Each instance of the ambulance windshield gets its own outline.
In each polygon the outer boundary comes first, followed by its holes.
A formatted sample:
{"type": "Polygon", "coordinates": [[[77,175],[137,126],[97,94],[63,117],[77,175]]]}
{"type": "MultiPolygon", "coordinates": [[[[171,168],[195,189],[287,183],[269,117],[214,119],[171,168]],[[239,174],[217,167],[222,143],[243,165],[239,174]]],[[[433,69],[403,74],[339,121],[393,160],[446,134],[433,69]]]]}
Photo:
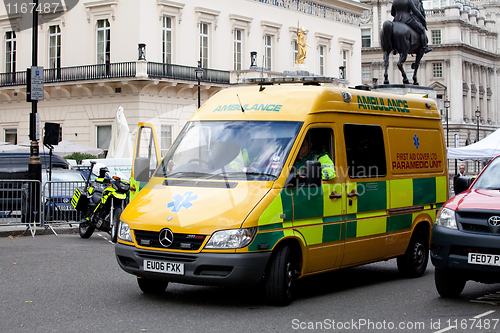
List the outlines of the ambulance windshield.
{"type": "Polygon", "coordinates": [[[255,180],[274,180],[278,177],[287,158],[294,141],[302,126],[302,122],[268,121],[196,121],[187,123],[162,161],[154,176],[173,178],[236,179],[255,180]]]}

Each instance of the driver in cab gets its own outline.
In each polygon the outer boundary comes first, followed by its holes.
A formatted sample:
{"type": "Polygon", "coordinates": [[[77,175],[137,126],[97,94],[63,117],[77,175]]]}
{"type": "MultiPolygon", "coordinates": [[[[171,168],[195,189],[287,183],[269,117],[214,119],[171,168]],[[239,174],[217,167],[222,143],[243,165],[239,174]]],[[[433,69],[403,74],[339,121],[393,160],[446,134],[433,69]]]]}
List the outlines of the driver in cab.
{"type": "Polygon", "coordinates": [[[309,141],[307,137],[306,137],[302,144],[296,159],[294,166],[296,172],[301,178],[305,177],[305,165],[308,160],[319,161],[321,165],[321,172],[323,180],[328,180],[336,178],[334,164],[330,157],[325,152],[317,153],[312,152],[313,145],[312,142],[309,146],[309,141]]]}

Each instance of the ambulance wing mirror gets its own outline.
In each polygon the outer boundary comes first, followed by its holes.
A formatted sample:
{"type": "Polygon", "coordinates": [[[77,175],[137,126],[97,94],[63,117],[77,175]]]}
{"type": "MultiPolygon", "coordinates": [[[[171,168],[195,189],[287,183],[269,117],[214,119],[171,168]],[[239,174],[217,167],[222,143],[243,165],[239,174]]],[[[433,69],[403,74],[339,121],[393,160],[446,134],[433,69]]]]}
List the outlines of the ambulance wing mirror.
{"type": "Polygon", "coordinates": [[[134,173],[135,177],[134,177],[137,181],[144,182],[148,182],[150,177],[149,176],[149,171],[150,162],[148,158],[146,157],[136,157],[134,161],[134,173]]]}
{"type": "Polygon", "coordinates": [[[306,185],[309,186],[320,187],[321,185],[321,163],[318,161],[306,161],[306,185]]]}
{"type": "Polygon", "coordinates": [[[471,184],[473,179],[469,177],[458,177],[456,180],[455,185],[454,192],[455,190],[455,195],[456,195],[466,190],[470,187],[471,184]]]}

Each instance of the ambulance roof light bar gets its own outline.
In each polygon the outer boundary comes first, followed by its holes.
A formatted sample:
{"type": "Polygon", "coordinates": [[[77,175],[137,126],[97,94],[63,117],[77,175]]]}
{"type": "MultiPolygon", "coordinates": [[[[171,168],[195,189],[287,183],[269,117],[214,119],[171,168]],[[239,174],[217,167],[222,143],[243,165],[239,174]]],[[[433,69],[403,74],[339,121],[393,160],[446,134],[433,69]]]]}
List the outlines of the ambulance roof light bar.
{"type": "Polygon", "coordinates": [[[248,84],[262,84],[266,85],[288,83],[298,83],[309,84],[332,83],[337,83],[345,81],[337,78],[332,77],[316,76],[305,76],[295,77],[289,76],[291,77],[279,77],[257,78],[250,78],[244,79],[243,83],[248,84]]]}

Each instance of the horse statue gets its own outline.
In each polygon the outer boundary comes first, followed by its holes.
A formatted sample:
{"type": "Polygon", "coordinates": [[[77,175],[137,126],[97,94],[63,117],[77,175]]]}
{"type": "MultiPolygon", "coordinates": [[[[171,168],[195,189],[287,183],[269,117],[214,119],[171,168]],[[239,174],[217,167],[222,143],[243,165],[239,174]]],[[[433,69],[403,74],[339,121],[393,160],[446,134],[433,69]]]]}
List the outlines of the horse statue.
{"type": "Polygon", "coordinates": [[[384,84],[389,84],[387,69],[389,64],[389,56],[392,51],[395,54],[399,53],[399,59],[397,66],[402,75],[404,84],[409,84],[409,80],[403,67],[403,65],[407,58],[408,54],[416,55],[416,59],[412,65],[412,69],[414,69],[413,78],[413,84],[418,86],[417,72],[422,58],[425,52],[424,51],[420,35],[417,33],[410,27],[404,23],[398,22],[393,22],[388,20],[383,23],[381,34],[381,43],[385,68],[384,77],[384,84]]]}

